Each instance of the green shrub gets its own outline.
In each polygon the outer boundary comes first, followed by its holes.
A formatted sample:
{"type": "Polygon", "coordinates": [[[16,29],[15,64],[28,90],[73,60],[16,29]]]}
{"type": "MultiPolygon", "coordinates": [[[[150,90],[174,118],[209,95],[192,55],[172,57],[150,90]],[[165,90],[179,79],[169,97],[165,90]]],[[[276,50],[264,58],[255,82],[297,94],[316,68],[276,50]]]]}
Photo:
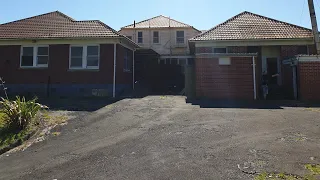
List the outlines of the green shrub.
{"type": "Polygon", "coordinates": [[[12,101],[8,99],[1,98],[0,104],[0,108],[2,105],[2,111],[7,117],[6,124],[9,128],[13,128],[18,130],[22,130],[28,127],[39,110],[43,108],[48,108],[38,103],[36,103],[37,98],[27,101],[24,97],[20,98],[18,95],[16,98],[17,99],[12,101]]]}

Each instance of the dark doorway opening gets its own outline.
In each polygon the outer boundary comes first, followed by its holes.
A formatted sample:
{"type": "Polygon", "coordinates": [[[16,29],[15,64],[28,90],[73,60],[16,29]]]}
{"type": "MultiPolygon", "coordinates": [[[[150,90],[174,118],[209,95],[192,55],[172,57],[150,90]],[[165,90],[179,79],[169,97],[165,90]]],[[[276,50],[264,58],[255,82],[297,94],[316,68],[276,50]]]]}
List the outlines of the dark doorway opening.
{"type": "Polygon", "coordinates": [[[276,75],[278,74],[278,62],[277,58],[267,58],[267,71],[269,78],[269,85],[278,85],[278,79],[276,75]]]}

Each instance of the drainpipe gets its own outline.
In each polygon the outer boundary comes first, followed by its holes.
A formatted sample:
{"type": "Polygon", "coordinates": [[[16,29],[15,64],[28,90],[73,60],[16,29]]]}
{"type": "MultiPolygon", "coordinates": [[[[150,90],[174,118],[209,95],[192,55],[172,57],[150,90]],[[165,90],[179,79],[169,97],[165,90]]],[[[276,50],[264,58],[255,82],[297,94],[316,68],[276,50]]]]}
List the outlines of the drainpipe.
{"type": "Polygon", "coordinates": [[[113,82],[113,97],[114,99],[116,95],[115,90],[116,92],[116,45],[118,44],[114,43],[114,67],[113,82]]]}
{"type": "Polygon", "coordinates": [[[254,100],[258,99],[257,98],[256,87],[256,67],[255,60],[255,56],[253,56],[252,59],[253,72],[253,76],[254,90],[254,100]]]}
{"type": "Polygon", "coordinates": [[[133,81],[133,91],[135,87],[135,64],[134,66],[135,60],[135,48],[133,51],[133,71],[132,69],[133,75],[132,73],[133,79],[132,78],[133,81]]]}

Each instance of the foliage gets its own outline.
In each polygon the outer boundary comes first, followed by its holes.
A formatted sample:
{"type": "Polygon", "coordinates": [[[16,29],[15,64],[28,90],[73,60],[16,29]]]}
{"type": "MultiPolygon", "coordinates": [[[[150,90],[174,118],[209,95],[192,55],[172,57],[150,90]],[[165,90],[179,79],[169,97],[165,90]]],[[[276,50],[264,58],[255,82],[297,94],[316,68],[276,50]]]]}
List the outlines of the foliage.
{"type": "Polygon", "coordinates": [[[314,180],[314,177],[311,175],[306,176],[308,175],[304,176],[306,177],[301,177],[294,175],[282,173],[270,173],[264,172],[259,174],[253,179],[258,180],[314,180]]]}
{"type": "Polygon", "coordinates": [[[26,100],[23,96],[21,99],[18,95],[16,98],[17,99],[12,101],[8,99],[1,98],[0,104],[2,107],[2,112],[8,117],[7,120],[6,125],[10,128],[12,128],[18,130],[22,130],[28,127],[31,123],[36,114],[38,113],[40,109],[47,108],[47,107],[35,102],[38,99],[26,100]]]}
{"type": "Polygon", "coordinates": [[[5,84],[5,82],[0,76],[0,85],[2,88],[5,94],[6,99],[8,99],[7,90],[6,92],[7,89],[4,84],[5,84]]]}
{"type": "Polygon", "coordinates": [[[305,166],[307,170],[309,170],[312,174],[316,175],[320,175],[320,165],[314,164],[306,164],[305,166]]]}

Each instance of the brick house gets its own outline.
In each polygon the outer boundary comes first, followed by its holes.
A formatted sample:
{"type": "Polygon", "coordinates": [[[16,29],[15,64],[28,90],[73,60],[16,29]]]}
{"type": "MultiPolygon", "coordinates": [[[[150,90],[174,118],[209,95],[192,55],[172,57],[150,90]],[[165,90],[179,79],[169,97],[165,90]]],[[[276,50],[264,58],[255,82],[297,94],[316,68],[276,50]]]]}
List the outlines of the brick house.
{"type": "Polygon", "coordinates": [[[248,12],[243,12],[235,16],[207,31],[200,34],[189,40],[195,50],[196,97],[206,97],[218,99],[244,99],[248,100],[261,98],[261,79],[263,73],[267,73],[270,78],[269,83],[269,99],[294,99],[292,69],[290,66],[284,66],[282,61],[299,54],[314,54],[315,50],[312,31],[309,29],[248,12]],[[272,77],[275,74],[279,75],[272,77]]]}
{"type": "Polygon", "coordinates": [[[13,94],[20,93],[29,93],[43,95],[74,95],[78,96],[102,95],[115,96],[125,89],[133,87],[133,81],[134,71],[132,67],[134,59],[134,52],[138,45],[99,20],[77,21],[58,11],[48,13],[36,16],[11,22],[0,25],[0,77],[3,77],[9,92],[13,94]]]}

